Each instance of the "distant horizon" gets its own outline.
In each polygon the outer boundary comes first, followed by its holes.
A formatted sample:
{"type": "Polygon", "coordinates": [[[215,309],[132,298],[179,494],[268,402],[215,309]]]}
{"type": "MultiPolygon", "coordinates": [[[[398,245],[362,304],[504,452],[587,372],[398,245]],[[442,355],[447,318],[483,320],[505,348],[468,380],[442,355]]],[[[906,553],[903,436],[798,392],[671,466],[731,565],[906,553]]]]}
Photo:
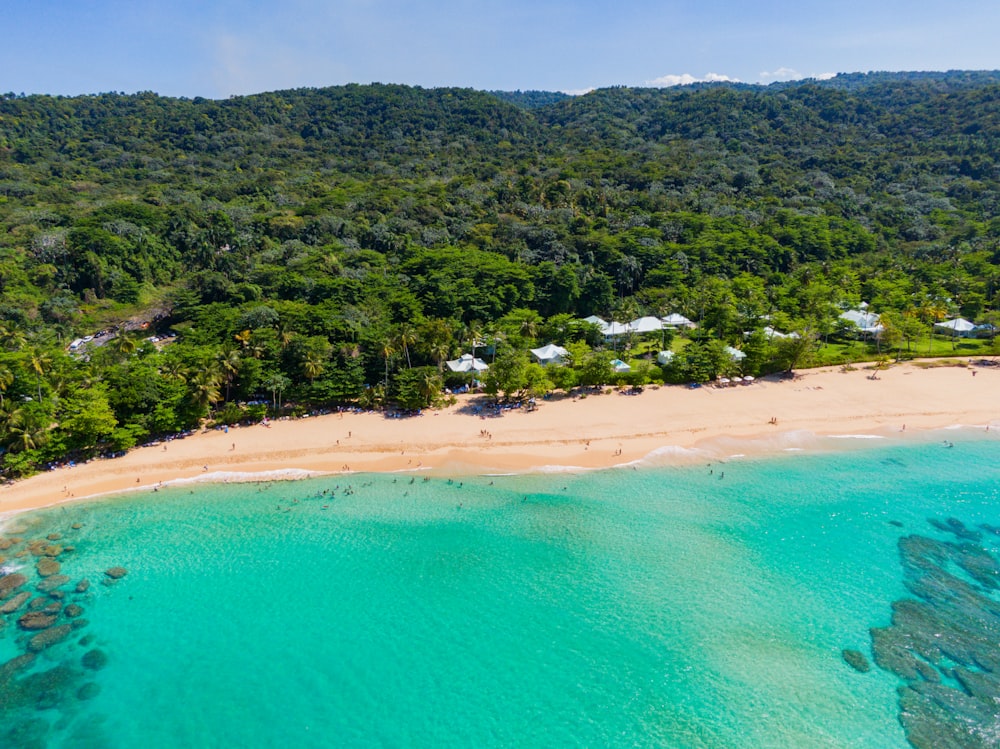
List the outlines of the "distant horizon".
{"type": "Polygon", "coordinates": [[[339,83],[292,86],[214,97],[198,95],[173,95],[146,88],[141,88],[129,91],[115,90],[63,93],[35,91],[31,92],[10,90],[0,91],[0,97],[34,97],[73,98],[108,95],[132,96],[150,93],[158,97],[185,100],[203,99],[217,101],[297,90],[316,90],[354,86],[396,86],[426,90],[445,89],[457,89],[474,91],[482,93],[536,93],[561,94],[571,97],[582,96],[596,91],[621,88],[630,89],[663,89],[710,85],[728,85],[764,88],[816,81],[827,81],[842,76],[901,75],[941,75],[979,73],[1000,75],[1000,69],[953,69],[943,70],[936,69],[844,71],[818,76],[809,76],[781,81],[755,82],[732,80],[696,80],[665,84],[614,84],[578,91],[522,87],[501,89],[497,88],[480,88],[447,83],[428,86],[395,81],[351,81],[339,83]]]}
{"type": "Polygon", "coordinates": [[[428,88],[451,86],[486,91],[537,90],[577,94],[610,86],[650,87],[709,82],[760,84],[829,77],[840,71],[994,70],[1000,67],[993,31],[1000,26],[1000,5],[982,0],[954,0],[944,13],[936,2],[888,0],[878,3],[844,0],[804,4],[778,0],[749,5],[722,0],[697,4],[636,0],[611,6],[591,0],[513,0],[501,6],[474,1],[445,0],[425,8],[398,0],[228,0],[179,0],[170,4],[140,4],[109,0],[98,3],[12,0],[5,9],[5,43],[0,51],[0,91],[75,97],[90,92],[155,92],[167,97],[222,99],[259,92],[344,85],[352,81],[390,81],[428,88]]]}

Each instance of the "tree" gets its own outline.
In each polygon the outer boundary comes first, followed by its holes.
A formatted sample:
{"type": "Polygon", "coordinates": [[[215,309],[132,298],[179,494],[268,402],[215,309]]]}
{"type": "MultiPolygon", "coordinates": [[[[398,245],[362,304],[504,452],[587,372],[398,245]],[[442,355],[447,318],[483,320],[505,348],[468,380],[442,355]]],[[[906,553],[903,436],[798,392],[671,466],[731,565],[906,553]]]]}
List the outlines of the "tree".
{"type": "Polygon", "coordinates": [[[578,366],[578,378],[580,386],[589,387],[596,387],[609,383],[614,377],[614,371],[608,354],[604,352],[588,352],[578,366]]]}
{"type": "Polygon", "coordinates": [[[412,368],[410,356],[409,347],[416,342],[416,330],[412,324],[403,322],[398,328],[396,334],[396,342],[404,352],[407,364],[407,368],[412,368]]]}
{"type": "Polygon", "coordinates": [[[524,351],[511,348],[504,348],[497,356],[493,364],[487,372],[485,380],[485,391],[498,399],[500,395],[509,400],[525,387],[528,363],[528,356],[524,351]]]}
{"type": "Polygon", "coordinates": [[[131,354],[137,349],[137,344],[134,338],[127,333],[121,332],[110,341],[107,344],[111,351],[115,352],[120,358],[131,354]]]}
{"type": "Polygon", "coordinates": [[[193,399],[202,416],[210,409],[212,405],[221,399],[220,382],[221,378],[219,372],[211,368],[200,370],[191,381],[193,399]]]}
{"type": "Polygon", "coordinates": [[[14,383],[14,374],[9,368],[3,365],[0,365],[0,407],[2,407],[4,403],[4,394],[9,386],[14,383]]]}
{"type": "Polygon", "coordinates": [[[231,386],[234,380],[239,373],[241,364],[241,359],[239,350],[234,348],[226,347],[217,355],[217,364],[225,384],[226,391],[225,400],[230,400],[231,386]]]}
{"type": "Polygon", "coordinates": [[[33,348],[30,354],[29,362],[32,369],[36,375],[38,402],[42,401],[41,385],[43,376],[51,369],[53,360],[50,354],[38,348],[33,348]]]}
{"type": "Polygon", "coordinates": [[[440,373],[433,367],[429,366],[408,369],[399,373],[394,380],[395,398],[401,407],[408,410],[417,410],[430,406],[440,392],[442,385],[440,373]]]}
{"type": "Polygon", "coordinates": [[[291,379],[280,373],[274,373],[265,378],[263,385],[270,390],[272,394],[272,404],[275,411],[277,411],[277,404],[281,394],[291,386],[291,379]]]}
{"type": "Polygon", "coordinates": [[[89,449],[110,438],[118,423],[110,406],[104,389],[100,387],[94,387],[78,391],[62,406],[63,415],[59,426],[70,435],[69,445],[82,449],[89,449]]]}

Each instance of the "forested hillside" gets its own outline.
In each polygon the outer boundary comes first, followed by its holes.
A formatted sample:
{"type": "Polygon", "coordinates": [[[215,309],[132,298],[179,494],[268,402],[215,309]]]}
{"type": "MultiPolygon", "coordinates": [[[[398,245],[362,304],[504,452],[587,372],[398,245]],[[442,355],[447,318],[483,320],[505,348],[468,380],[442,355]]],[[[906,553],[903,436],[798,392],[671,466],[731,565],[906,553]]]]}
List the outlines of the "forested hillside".
{"type": "Polygon", "coordinates": [[[496,93],[381,85],[283,91],[220,101],[161,98],[155,94],[0,98],[0,448],[5,472],[15,475],[67,454],[116,449],[196,425],[355,402],[374,407],[418,408],[461,381],[442,362],[475,348],[494,365],[486,385],[506,397],[613,381],[608,353],[635,362],[629,382],[705,380],[738,366],[748,375],[809,364],[955,348],[930,336],[934,321],[961,315],[977,323],[995,322],[1000,292],[1000,75],[958,72],[943,74],[873,74],[767,87],[710,85],[673,89],[604,89],[577,98],[541,92],[496,93]],[[579,319],[592,314],[620,321],[680,312],[699,324],[692,334],[637,336],[609,343],[579,319]],[[837,316],[863,301],[881,314],[883,334],[860,341],[837,316]],[[573,365],[559,370],[528,365],[526,349],[551,342],[569,346],[573,365]],[[674,361],[662,369],[644,361],[662,348],[675,350],[674,361]],[[799,334],[790,340],[764,336],[765,326],[799,334]],[[737,366],[726,356],[726,344],[748,354],[737,366]]]}

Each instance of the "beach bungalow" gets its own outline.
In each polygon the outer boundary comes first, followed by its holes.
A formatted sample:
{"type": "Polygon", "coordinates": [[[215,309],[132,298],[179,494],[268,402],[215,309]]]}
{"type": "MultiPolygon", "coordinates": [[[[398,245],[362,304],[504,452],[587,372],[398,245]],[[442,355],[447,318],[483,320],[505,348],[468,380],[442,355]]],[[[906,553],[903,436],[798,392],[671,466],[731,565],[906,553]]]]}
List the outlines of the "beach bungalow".
{"type": "Polygon", "coordinates": [[[694,323],[683,315],[676,313],[672,313],[660,319],[665,327],[677,329],[678,328],[691,328],[695,327],[694,323]]]}
{"type": "Polygon", "coordinates": [[[957,337],[969,337],[973,334],[977,326],[971,322],[963,318],[958,318],[934,324],[934,328],[938,332],[957,337]]]}
{"type": "Polygon", "coordinates": [[[452,372],[481,372],[485,371],[490,367],[482,360],[469,354],[465,354],[455,360],[449,360],[445,363],[452,372]]]}
{"type": "Polygon", "coordinates": [[[531,349],[530,352],[540,365],[545,366],[552,364],[563,364],[570,353],[565,348],[553,344],[549,344],[543,347],[535,349],[531,349]]]}
{"type": "Polygon", "coordinates": [[[866,311],[867,305],[863,305],[862,309],[847,310],[839,315],[840,319],[852,324],[862,334],[875,336],[880,334],[884,329],[877,314],[866,311]]]}
{"type": "Polygon", "coordinates": [[[747,358],[747,354],[731,346],[726,346],[725,349],[726,352],[730,358],[734,363],[738,363],[747,358]]]}
{"type": "Polygon", "coordinates": [[[658,318],[650,316],[645,316],[632,321],[628,324],[632,333],[646,333],[659,331],[664,327],[662,321],[658,318]]]}
{"type": "Polygon", "coordinates": [[[595,325],[600,329],[602,333],[605,332],[608,327],[609,323],[603,319],[595,315],[593,315],[583,318],[583,322],[589,323],[595,325]]]}
{"type": "Polygon", "coordinates": [[[627,373],[631,371],[630,365],[623,361],[619,359],[614,359],[610,362],[612,367],[616,373],[627,373]]]}
{"type": "Polygon", "coordinates": [[[611,321],[613,322],[608,323],[603,332],[605,339],[608,340],[624,336],[632,332],[630,328],[630,324],[611,321]]]}
{"type": "MultiPolygon", "coordinates": [[[[799,338],[799,334],[795,332],[789,333],[785,333],[777,330],[769,326],[765,326],[762,331],[768,341],[779,339],[794,339],[799,338]]],[[[744,338],[750,338],[754,331],[744,331],[744,338]]]]}

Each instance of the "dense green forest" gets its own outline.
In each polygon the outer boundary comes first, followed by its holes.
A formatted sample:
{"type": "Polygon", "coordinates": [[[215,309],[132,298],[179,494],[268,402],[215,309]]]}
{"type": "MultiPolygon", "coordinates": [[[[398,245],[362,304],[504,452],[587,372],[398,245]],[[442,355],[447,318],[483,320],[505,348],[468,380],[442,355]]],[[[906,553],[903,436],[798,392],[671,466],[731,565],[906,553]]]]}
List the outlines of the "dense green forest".
{"type": "Polygon", "coordinates": [[[196,426],[348,404],[379,408],[420,409],[468,379],[442,363],[470,350],[490,361],[487,391],[508,398],[617,381],[608,361],[617,356],[635,364],[626,383],[705,381],[735,369],[754,375],[808,365],[957,350],[992,352],[993,341],[946,341],[931,335],[933,322],[960,315],[978,323],[997,322],[1000,293],[1000,73],[857,74],[774,86],[706,85],[667,89],[608,88],[577,97],[534,91],[509,93],[378,85],[283,91],[224,100],[172,99],[149,93],[66,97],[0,96],[0,453],[5,474],[18,475],[65,456],[117,449],[196,426]],[[607,343],[582,317],[594,314],[620,321],[681,312],[699,325],[693,332],[638,335],[607,343]],[[882,335],[862,340],[838,315],[864,301],[881,315],[882,335]],[[551,342],[570,348],[571,366],[544,369],[529,363],[527,349],[551,342]],[[655,353],[665,348],[676,352],[668,366],[656,366],[655,353]],[[771,338],[765,327],[798,334],[798,338],[771,338]],[[728,344],[747,354],[738,364],[725,351],[728,344]]]}

